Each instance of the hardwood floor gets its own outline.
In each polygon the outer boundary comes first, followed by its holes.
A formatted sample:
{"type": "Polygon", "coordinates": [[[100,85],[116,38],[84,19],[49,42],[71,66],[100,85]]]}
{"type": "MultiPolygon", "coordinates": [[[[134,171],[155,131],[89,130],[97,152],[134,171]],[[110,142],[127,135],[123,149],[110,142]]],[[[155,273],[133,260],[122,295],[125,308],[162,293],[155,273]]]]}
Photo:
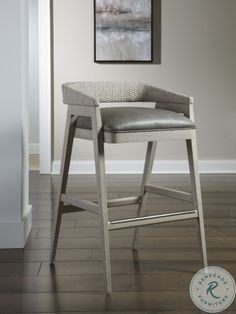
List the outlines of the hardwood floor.
{"type": "MultiPolygon", "coordinates": [[[[203,313],[196,308],[191,301],[188,290],[190,281],[196,271],[202,267],[198,245],[197,230],[194,221],[185,221],[140,228],[138,249],[135,253],[130,249],[133,230],[129,229],[111,232],[111,250],[113,294],[107,297],[103,292],[104,287],[101,245],[101,234],[97,216],[86,212],[66,214],[63,218],[55,266],[54,268],[49,266],[53,218],[55,214],[55,204],[58,181],[58,176],[41,176],[36,172],[30,172],[30,202],[33,206],[33,228],[24,250],[0,250],[0,313],[103,313],[182,314],[203,313]]],[[[224,267],[236,278],[236,175],[201,175],[209,264],[224,267]]],[[[115,175],[107,177],[109,199],[138,194],[141,177],[137,175],[115,175]]],[[[149,214],[192,209],[191,204],[150,194],[146,207],[149,214]]],[[[96,199],[96,186],[94,176],[74,176],[69,179],[68,190],[92,201],[96,199]]],[[[190,183],[187,175],[154,175],[152,183],[190,191],[190,183]]],[[[111,218],[133,217],[137,206],[132,206],[112,208],[109,214],[111,218]]],[[[235,302],[224,313],[233,314],[236,310],[235,302]]]]}

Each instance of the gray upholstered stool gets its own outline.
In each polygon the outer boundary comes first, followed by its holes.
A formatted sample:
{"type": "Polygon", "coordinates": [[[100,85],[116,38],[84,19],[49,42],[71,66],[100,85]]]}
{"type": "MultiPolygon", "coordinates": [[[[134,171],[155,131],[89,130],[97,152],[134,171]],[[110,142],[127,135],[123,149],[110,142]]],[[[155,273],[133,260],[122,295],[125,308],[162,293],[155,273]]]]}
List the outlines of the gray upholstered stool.
{"type": "Polygon", "coordinates": [[[190,219],[196,219],[199,224],[199,233],[203,264],[207,267],[207,258],[200,183],[198,171],[198,162],[196,140],[196,134],[193,111],[193,99],[189,97],[162,90],[155,87],[137,83],[123,82],[78,82],[76,83],[68,83],[63,85],[63,93],[64,103],[68,105],[68,109],[63,151],[62,156],[57,216],[54,235],[51,262],[54,263],[62,214],[74,211],[88,211],[100,215],[101,226],[103,233],[104,260],[106,284],[108,293],[112,292],[109,239],[109,231],[126,228],[135,228],[133,243],[133,249],[136,245],[137,227],[154,224],[190,219]],[[144,172],[139,195],[118,199],[107,200],[104,155],[104,143],[127,143],[148,142],[147,148],[144,172]],[[150,180],[156,149],[156,142],[164,140],[176,140],[182,139],[186,141],[192,186],[192,194],[163,187],[150,185],[150,180]],[[66,193],[66,188],[73,141],[74,137],[93,141],[94,147],[98,193],[98,203],[91,202],[66,193]],[[193,210],[150,216],[141,216],[145,201],[148,193],[155,193],[182,200],[193,202],[193,210]],[[131,205],[138,204],[137,217],[115,221],[108,221],[108,208],[131,205]],[[155,108],[141,107],[122,107],[100,108],[99,103],[124,102],[155,102],[155,108]]]}

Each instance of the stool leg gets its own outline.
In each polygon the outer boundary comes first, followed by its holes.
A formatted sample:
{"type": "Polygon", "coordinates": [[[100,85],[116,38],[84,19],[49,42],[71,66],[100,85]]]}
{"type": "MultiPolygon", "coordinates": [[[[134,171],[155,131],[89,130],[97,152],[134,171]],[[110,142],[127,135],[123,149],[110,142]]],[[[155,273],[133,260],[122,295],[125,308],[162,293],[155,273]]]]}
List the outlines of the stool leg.
{"type": "Polygon", "coordinates": [[[52,246],[51,257],[50,262],[53,263],[55,259],[56,251],[57,247],[61,221],[62,215],[63,204],[61,201],[61,194],[65,193],[67,184],[70,161],[72,149],[75,130],[75,126],[77,118],[76,116],[72,116],[69,112],[67,114],[66,127],[65,131],[63,148],[60,173],[59,186],[57,205],[57,215],[55,223],[54,230],[52,246]]]}
{"type": "Polygon", "coordinates": [[[204,219],[203,214],[202,199],[201,192],[200,179],[198,169],[198,162],[197,147],[196,138],[190,140],[186,140],[188,156],[190,172],[192,188],[193,202],[194,206],[198,211],[199,236],[202,255],[202,256],[204,267],[207,267],[208,264],[207,259],[206,243],[205,236],[204,219]]]}
{"type": "MultiPolygon", "coordinates": [[[[147,192],[145,192],[145,186],[149,183],[151,176],[155,155],[157,143],[155,142],[148,142],[147,150],[145,160],[144,171],[141,184],[140,195],[142,199],[141,202],[138,207],[137,212],[137,216],[138,218],[141,214],[143,210],[146,200],[147,196],[147,192]]],[[[132,249],[134,250],[136,249],[137,241],[138,229],[137,226],[134,230],[133,240],[132,245],[132,249]]]]}
{"type": "Polygon", "coordinates": [[[107,191],[105,173],[105,165],[104,148],[104,144],[102,131],[100,131],[99,134],[94,136],[94,150],[95,158],[96,172],[96,176],[98,196],[99,211],[101,224],[103,235],[103,243],[104,265],[105,271],[106,285],[107,293],[111,294],[112,290],[111,273],[110,250],[109,240],[108,219],[107,196],[107,191]]]}

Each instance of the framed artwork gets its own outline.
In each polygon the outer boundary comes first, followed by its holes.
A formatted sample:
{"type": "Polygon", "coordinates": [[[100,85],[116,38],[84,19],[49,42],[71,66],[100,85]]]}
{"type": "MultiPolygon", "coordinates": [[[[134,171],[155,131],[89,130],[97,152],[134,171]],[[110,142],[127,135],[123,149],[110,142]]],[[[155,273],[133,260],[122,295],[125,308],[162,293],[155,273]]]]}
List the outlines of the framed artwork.
{"type": "Polygon", "coordinates": [[[127,62],[131,63],[142,62],[153,62],[153,0],[94,0],[94,62],[120,62],[124,63],[127,62]]]}

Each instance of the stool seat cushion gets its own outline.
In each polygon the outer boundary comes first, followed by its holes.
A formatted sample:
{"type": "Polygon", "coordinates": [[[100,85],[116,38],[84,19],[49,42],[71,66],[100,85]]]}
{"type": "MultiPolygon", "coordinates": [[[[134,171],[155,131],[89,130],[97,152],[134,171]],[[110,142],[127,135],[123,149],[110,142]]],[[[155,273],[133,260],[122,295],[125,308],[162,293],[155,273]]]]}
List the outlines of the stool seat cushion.
{"type": "MultiPolygon", "coordinates": [[[[193,121],[181,114],[170,111],[151,108],[137,107],[110,107],[108,108],[101,108],[101,113],[103,128],[105,132],[140,132],[160,130],[179,129],[194,129],[195,125],[193,121]]],[[[92,130],[90,117],[78,117],[77,122],[77,128],[92,130]]]]}

